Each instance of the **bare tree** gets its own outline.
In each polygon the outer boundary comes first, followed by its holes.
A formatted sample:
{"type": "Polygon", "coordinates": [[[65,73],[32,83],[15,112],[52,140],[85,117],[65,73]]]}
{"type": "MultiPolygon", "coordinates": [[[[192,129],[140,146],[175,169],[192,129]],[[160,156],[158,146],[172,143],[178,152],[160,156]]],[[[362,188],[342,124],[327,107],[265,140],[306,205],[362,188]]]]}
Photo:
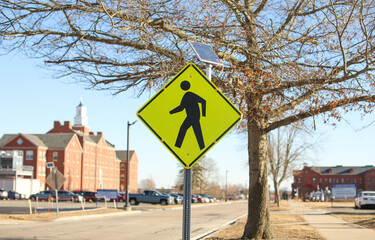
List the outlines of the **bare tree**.
{"type": "Polygon", "coordinates": [[[242,238],[267,239],[273,238],[269,221],[268,199],[268,167],[267,134],[273,130],[318,115],[325,120],[331,117],[340,119],[340,113],[352,110],[361,110],[365,114],[372,110],[374,105],[374,34],[375,26],[374,1],[366,0],[288,0],[284,1],[262,0],[167,0],[163,1],[149,0],[58,0],[0,0],[0,35],[2,39],[2,47],[6,50],[22,49],[31,56],[45,58],[47,65],[55,66],[61,76],[73,76],[87,83],[91,88],[112,90],[116,94],[134,87],[141,93],[147,89],[161,86],[181,69],[187,62],[196,60],[186,41],[190,40],[208,43],[213,46],[218,55],[224,62],[224,66],[215,68],[212,81],[243,111],[244,119],[241,125],[248,132],[249,174],[249,188],[248,219],[242,238]]]}
{"type": "Polygon", "coordinates": [[[152,176],[148,177],[150,178],[142,179],[139,184],[139,188],[145,190],[154,190],[156,189],[156,185],[154,180],[153,180],[152,176]]]}
{"type": "Polygon", "coordinates": [[[288,126],[279,128],[273,132],[269,133],[268,138],[268,148],[269,166],[269,170],[270,176],[273,182],[275,193],[275,202],[279,208],[280,200],[280,190],[279,188],[282,182],[283,182],[288,178],[292,176],[292,171],[296,166],[297,164],[308,160],[305,154],[308,151],[313,149],[316,144],[304,141],[301,135],[308,133],[305,130],[297,126],[288,126]]]}
{"type": "MultiPolygon", "coordinates": [[[[214,161],[212,158],[208,158],[205,156],[203,156],[202,159],[197,162],[192,168],[192,191],[198,193],[205,193],[208,187],[213,180],[213,179],[217,174],[217,169],[214,161]]],[[[181,191],[183,190],[184,178],[184,168],[180,165],[179,164],[180,168],[179,173],[177,180],[177,185],[179,190],[181,191]]]]}

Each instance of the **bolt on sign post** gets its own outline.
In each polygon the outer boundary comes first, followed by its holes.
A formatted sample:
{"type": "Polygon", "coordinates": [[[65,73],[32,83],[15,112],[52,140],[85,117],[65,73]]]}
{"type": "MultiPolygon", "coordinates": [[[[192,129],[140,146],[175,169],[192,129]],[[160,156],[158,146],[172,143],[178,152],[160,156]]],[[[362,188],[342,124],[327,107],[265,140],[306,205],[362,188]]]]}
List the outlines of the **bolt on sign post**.
{"type": "MultiPolygon", "coordinates": [[[[242,114],[225,96],[203,73],[195,64],[189,63],[173,78],[149,100],[138,110],[137,116],[182,165],[186,170],[191,168],[205,154],[226,134],[240,122],[242,118],[242,114]]],[[[184,190],[184,205],[187,204],[186,214],[190,217],[191,191],[191,173],[189,170],[190,177],[185,174],[185,186],[188,184],[190,189],[184,190]]],[[[183,239],[189,239],[190,235],[189,224],[190,226],[190,218],[186,217],[187,222],[183,239]]],[[[184,207],[184,222],[185,220],[185,205],[184,207]]]]}

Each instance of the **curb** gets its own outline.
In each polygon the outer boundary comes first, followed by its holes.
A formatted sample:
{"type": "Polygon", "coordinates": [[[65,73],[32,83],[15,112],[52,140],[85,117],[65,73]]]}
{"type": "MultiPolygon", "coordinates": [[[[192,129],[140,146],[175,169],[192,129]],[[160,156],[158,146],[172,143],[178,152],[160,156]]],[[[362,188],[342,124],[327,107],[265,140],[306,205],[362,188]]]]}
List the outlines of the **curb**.
{"type": "Polygon", "coordinates": [[[215,228],[211,230],[196,237],[191,238],[191,240],[202,240],[213,235],[218,232],[234,224],[241,219],[247,216],[247,214],[246,214],[244,215],[243,215],[222,225],[221,227],[217,228],[215,228]]]}

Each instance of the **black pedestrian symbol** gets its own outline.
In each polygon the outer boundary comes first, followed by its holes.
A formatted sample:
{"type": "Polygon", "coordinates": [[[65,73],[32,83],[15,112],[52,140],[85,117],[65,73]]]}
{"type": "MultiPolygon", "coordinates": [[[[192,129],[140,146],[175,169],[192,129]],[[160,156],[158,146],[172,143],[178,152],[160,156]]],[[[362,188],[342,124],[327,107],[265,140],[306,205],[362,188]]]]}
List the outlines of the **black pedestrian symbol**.
{"type": "MultiPolygon", "coordinates": [[[[187,131],[190,127],[192,127],[196,138],[198,143],[201,150],[205,147],[200,124],[200,116],[201,116],[200,112],[199,103],[201,103],[202,107],[202,116],[205,117],[206,115],[206,101],[202,98],[196,94],[192,92],[186,92],[183,97],[179,106],[170,111],[169,113],[172,114],[182,111],[185,109],[186,113],[186,118],[182,124],[179,131],[175,145],[176,147],[181,148],[184,139],[187,131]]],[[[187,81],[183,81],[180,86],[182,90],[186,91],[190,89],[190,83],[187,81]]]]}

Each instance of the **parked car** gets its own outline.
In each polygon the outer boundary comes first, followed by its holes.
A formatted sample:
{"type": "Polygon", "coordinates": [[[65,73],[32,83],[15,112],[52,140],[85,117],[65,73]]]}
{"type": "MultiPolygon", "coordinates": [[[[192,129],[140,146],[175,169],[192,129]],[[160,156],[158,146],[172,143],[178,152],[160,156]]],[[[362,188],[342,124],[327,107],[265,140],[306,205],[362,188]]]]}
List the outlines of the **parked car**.
{"type": "Polygon", "coordinates": [[[200,195],[198,194],[193,195],[194,198],[196,198],[198,203],[205,203],[206,201],[206,199],[200,195]]]}
{"type": "Polygon", "coordinates": [[[97,200],[97,194],[96,192],[88,191],[73,191],[73,193],[78,195],[82,196],[85,201],[92,202],[96,202],[97,200]]]}
{"type": "Polygon", "coordinates": [[[354,201],[355,201],[355,208],[357,208],[361,209],[366,207],[375,206],[375,191],[361,191],[357,196],[354,201]]]}
{"type": "Polygon", "coordinates": [[[183,202],[183,197],[175,193],[170,193],[172,194],[168,194],[174,198],[175,205],[176,204],[182,204],[183,202]]]}
{"type": "Polygon", "coordinates": [[[117,196],[117,200],[116,198],[110,198],[109,201],[125,202],[126,200],[126,194],[121,192],[121,193],[119,192],[117,196]]]}
{"type": "Polygon", "coordinates": [[[146,190],[142,193],[144,194],[129,194],[129,203],[132,205],[137,205],[140,203],[146,203],[159,204],[163,205],[174,204],[174,198],[168,195],[164,195],[158,191],[146,190]]]}
{"type": "Polygon", "coordinates": [[[206,199],[204,200],[209,203],[212,203],[216,200],[214,198],[206,194],[199,194],[206,199]]]}
{"type": "Polygon", "coordinates": [[[3,189],[0,189],[0,199],[7,199],[8,197],[8,192],[3,189]]]}
{"type": "MultiPolygon", "coordinates": [[[[58,190],[58,195],[59,201],[72,201],[76,202],[79,201],[83,201],[83,196],[75,194],[73,192],[61,190],[59,192],[58,190]]],[[[55,198],[55,191],[51,191],[53,192],[52,197],[55,198]]]]}
{"type": "Polygon", "coordinates": [[[17,193],[19,192],[12,191],[8,191],[8,199],[13,199],[13,200],[17,199],[21,199],[21,194],[17,193]]]}
{"type": "MultiPolygon", "coordinates": [[[[83,196],[75,194],[72,192],[63,190],[59,190],[61,191],[58,191],[58,197],[59,201],[74,201],[74,202],[83,200],[83,196]]],[[[56,196],[55,191],[46,190],[48,191],[42,191],[36,194],[29,195],[31,200],[35,200],[37,199],[40,201],[46,201],[49,199],[53,200],[54,201],[56,200],[56,196]]]]}
{"type": "Polygon", "coordinates": [[[196,196],[192,195],[192,203],[198,203],[199,202],[196,196]]]}
{"type": "Polygon", "coordinates": [[[42,191],[38,193],[30,195],[29,199],[33,201],[37,200],[38,199],[40,201],[48,201],[48,200],[52,195],[52,191],[46,190],[48,191],[42,191]]]}

